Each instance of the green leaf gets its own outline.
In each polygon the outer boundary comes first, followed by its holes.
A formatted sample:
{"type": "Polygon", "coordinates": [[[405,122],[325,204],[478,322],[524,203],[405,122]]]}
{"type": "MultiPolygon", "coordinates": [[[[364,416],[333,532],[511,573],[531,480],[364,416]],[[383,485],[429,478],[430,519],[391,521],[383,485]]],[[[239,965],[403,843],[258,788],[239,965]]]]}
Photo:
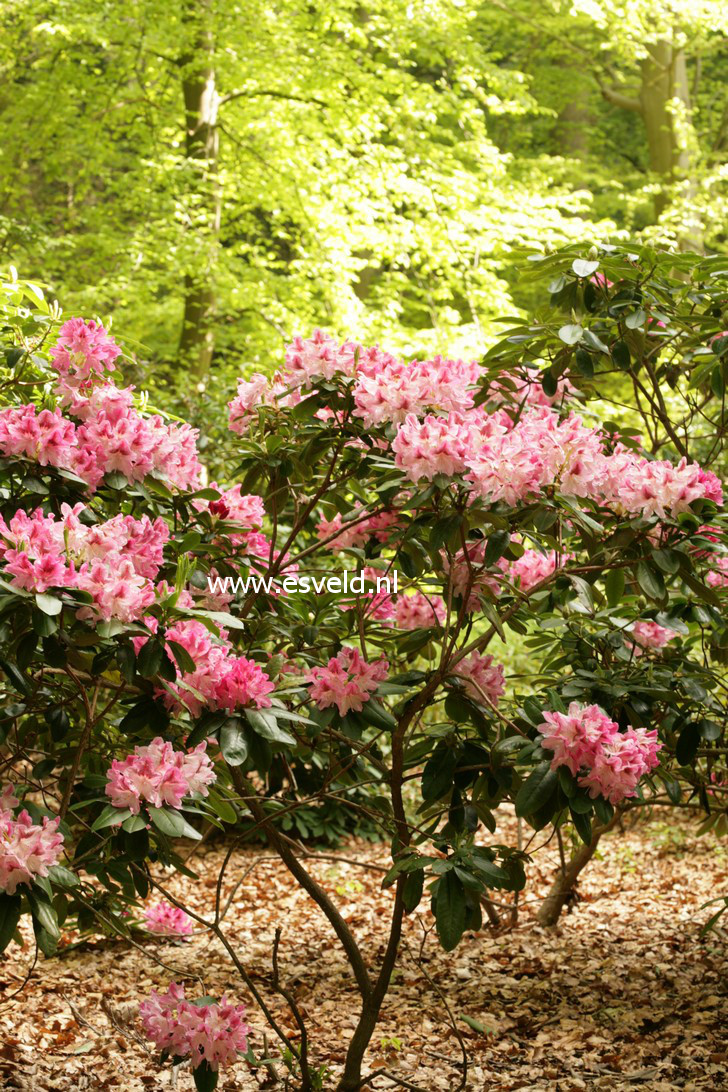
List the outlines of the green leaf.
{"type": "Polygon", "coordinates": [[[60,937],[60,932],[56,912],[52,905],[47,898],[34,890],[30,890],[26,893],[34,921],[52,938],[55,944],[60,937]]]}
{"type": "Polygon", "coordinates": [[[246,709],[245,714],[252,729],[266,741],[292,747],[296,746],[296,740],[289,732],[279,726],[275,719],[273,711],[269,709],[265,711],[246,709]]]}
{"type": "Polygon", "coordinates": [[[424,883],[424,872],[421,868],[416,871],[410,872],[406,878],[403,889],[403,905],[406,913],[410,913],[414,911],[419,904],[422,898],[424,883]]]}
{"type": "Polygon", "coordinates": [[[558,782],[556,771],[551,769],[549,760],[544,760],[533,770],[520,789],[515,800],[515,810],[517,816],[526,816],[531,815],[547,803],[555,792],[558,782]]]}
{"type": "Polygon", "coordinates": [[[566,324],[559,329],[558,336],[565,344],[574,345],[581,341],[584,334],[582,326],[578,324],[566,324]]]}
{"type": "Polygon", "coordinates": [[[211,1069],[207,1062],[203,1060],[192,1072],[195,1085],[197,1092],[214,1092],[218,1083],[218,1071],[211,1069]]]}
{"type": "Polygon", "coordinates": [[[216,789],[210,789],[207,799],[207,804],[216,815],[222,820],[227,823],[233,824],[237,822],[238,816],[233,804],[228,800],[216,789]]]}
{"type": "Polygon", "coordinates": [[[683,555],[672,549],[658,549],[656,548],[651,551],[651,555],[656,564],[665,574],[672,575],[678,572],[683,555]]]}
{"type": "Polygon", "coordinates": [[[453,871],[449,871],[439,879],[434,902],[434,911],[436,919],[436,928],[439,940],[445,951],[451,951],[458,945],[465,928],[466,916],[465,892],[461,882],[453,871]]]}
{"type": "Polygon", "coordinates": [[[168,836],[174,838],[180,837],[184,834],[185,822],[183,817],[178,811],[162,808],[154,808],[150,807],[149,812],[152,822],[159,831],[168,836]]]}
{"type": "Polygon", "coordinates": [[[622,340],[618,340],[611,346],[611,355],[616,367],[623,371],[629,371],[631,361],[629,348],[626,342],[622,340]]]}
{"type": "Polygon", "coordinates": [[[643,326],[646,320],[646,314],[644,310],[640,309],[626,317],[625,324],[628,329],[636,329],[643,326]]]}
{"type": "Polygon", "coordinates": [[[185,648],[177,642],[169,640],[166,645],[172,653],[181,673],[193,673],[196,669],[196,665],[194,660],[186,648],[185,648]]]}
{"type": "Polygon", "coordinates": [[[461,1013],[460,1018],[463,1022],[478,1034],[485,1034],[485,1026],[477,1020],[467,1015],[461,1013]]]}
{"type": "Polygon", "coordinates": [[[490,566],[500,559],[508,548],[511,540],[510,532],[506,530],[500,530],[492,533],[487,540],[483,558],[485,566],[490,566]]]}
{"type": "Polygon", "coordinates": [[[608,603],[610,607],[615,607],[620,603],[623,596],[626,582],[624,570],[620,568],[610,569],[606,575],[605,580],[605,587],[608,603]]]}
{"type": "Polygon", "coordinates": [[[665,598],[666,592],[663,578],[660,573],[642,560],[637,567],[637,578],[640,588],[649,599],[660,601],[665,598]]]}
{"type": "Polygon", "coordinates": [[[576,811],[570,807],[570,813],[572,821],[581,839],[586,845],[590,845],[592,837],[591,820],[589,815],[576,811]]]}
{"type": "Polygon", "coordinates": [[[686,766],[691,764],[695,758],[700,742],[700,735],[699,724],[696,722],[689,722],[682,730],[678,739],[675,751],[677,760],[681,766],[686,766]]]}
{"type": "Polygon", "coordinates": [[[112,805],[107,805],[92,825],[91,830],[97,831],[109,826],[120,825],[132,815],[130,809],[119,808],[112,805]]]}
{"type": "Polygon", "coordinates": [[[55,596],[44,593],[36,593],[35,598],[36,603],[40,610],[52,617],[60,614],[64,605],[61,600],[55,596]]]}
{"type": "Polygon", "coordinates": [[[21,896],[16,894],[10,895],[1,891],[0,896],[0,953],[4,951],[14,934],[20,918],[21,908],[21,896]]]}
{"type": "Polygon", "coordinates": [[[572,263],[572,271],[580,278],[585,278],[594,274],[599,267],[599,261],[591,260],[575,259],[572,263]]]}
{"type": "Polygon", "coordinates": [[[137,669],[140,675],[146,678],[150,678],[158,674],[165,654],[165,650],[163,642],[154,638],[149,638],[139,651],[137,658],[137,669]]]}
{"type": "Polygon", "coordinates": [[[248,746],[242,722],[239,717],[229,717],[222,726],[220,733],[220,748],[224,759],[231,766],[240,766],[245,762],[248,756],[248,746]]]}

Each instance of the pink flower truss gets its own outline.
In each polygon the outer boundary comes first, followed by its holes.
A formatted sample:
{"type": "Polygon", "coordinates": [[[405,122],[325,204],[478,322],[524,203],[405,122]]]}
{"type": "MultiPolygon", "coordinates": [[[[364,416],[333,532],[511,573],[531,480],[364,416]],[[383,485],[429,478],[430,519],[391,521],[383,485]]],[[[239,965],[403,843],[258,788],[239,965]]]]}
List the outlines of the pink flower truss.
{"type": "Polygon", "coordinates": [[[158,736],[150,745],[135,747],[134,752],[121,761],[115,759],[107,773],[108,780],[105,791],[114,807],[127,808],[134,814],[138,814],[142,801],[154,807],[169,806],[178,809],[186,795],[197,792],[204,796],[208,794],[207,786],[216,779],[214,767],[205,753],[206,743],[201,743],[192,752],[175,751],[171,743],[158,736]]]}
{"type": "Polygon", "coordinates": [[[503,665],[494,663],[492,655],[482,655],[475,650],[455,666],[453,673],[462,679],[465,685],[465,691],[473,700],[481,704],[487,699],[489,703],[496,707],[505,690],[505,674],[503,665]]]}
{"type": "Polygon", "coordinates": [[[565,554],[558,555],[554,550],[544,553],[534,549],[529,549],[519,558],[510,564],[508,572],[510,579],[520,587],[522,591],[528,591],[547,577],[551,575],[573,555],[565,554]]]}
{"type": "Polygon", "coordinates": [[[35,877],[47,878],[49,868],[56,864],[62,852],[63,837],[58,831],[60,818],[50,819],[44,816],[42,824],[34,824],[27,810],[23,809],[16,817],[13,813],[19,802],[13,794],[13,787],[7,785],[0,796],[0,890],[10,895],[15,894],[18,884],[32,883],[35,877]]]}
{"type": "Polygon", "coordinates": [[[121,349],[107,333],[103,325],[77,318],[71,318],[64,323],[59,332],[58,341],[50,350],[53,366],[60,375],[73,385],[81,386],[91,379],[115,368],[115,361],[121,354],[121,349]]]}
{"type": "Polygon", "coordinates": [[[715,559],[714,564],[715,568],[707,574],[706,583],[713,587],[724,587],[728,586],[728,556],[723,556],[715,559]]]}
{"type": "Polygon", "coordinates": [[[153,580],[163,561],[163,548],[169,537],[168,527],[161,517],[152,522],[146,515],[137,520],[130,516],[118,515],[103,523],[88,526],[79,519],[85,508],[80,504],[72,508],[64,503],[60,520],[37,509],[31,514],[19,510],[8,524],[0,518],[0,561],[5,562],[5,574],[17,588],[40,592],[53,588],[80,589],[93,595],[93,605],[83,606],[77,613],[80,618],[109,620],[112,616],[127,621],[138,620],[155,599],[153,580]]]}
{"type": "MultiPolygon", "coordinates": [[[[195,671],[181,672],[175,681],[159,692],[167,707],[175,709],[187,708],[195,717],[205,708],[232,710],[243,706],[268,707],[271,703],[268,695],[274,688],[274,684],[257,663],[244,657],[235,655],[225,630],[220,629],[218,640],[214,639],[207,628],[197,620],[182,620],[167,630],[167,640],[178,644],[188,652],[195,664],[195,671]]],[[[167,645],[169,658],[174,661],[173,651],[167,645]]],[[[135,647],[140,648],[144,641],[143,637],[135,647]]]]}
{"type": "Polygon", "coordinates": [[[172,982],[164,995],[152,990],[150,997],[139,1006],[145,1032],[160,1050],[166,1051],[175,1058],[190,1058],[193,1070],[205,1061],[212,1070],[234,1063],[239,1053],[245,1053],[251,1028],[244,1022],[246,1007],[233,1005],[223,996],[219,1003],[196,1005],[186,1001],[184,986],[172,982]]]}
{"type": "Polygon", "coordinates": [[[182,936],[191,935],[193,931],[193,924],[188,914],[180,908],[166,902],[159,902],[145,908],[144,919],[147,930],[156,934],[170,936],[182,936]]]}
{"type": "Polygon", "coordinates": [[[412,595],[400,595],[396,600],[394,606],[393,624],[399,629],[408,630],[444,625],[446,616],[446,604],[439,595],[427,596],[416,590],[412,595]]]}
{"type": "Polygon", "coordinates": [[[508,570],[508,562],[502,557],[491,569],[484,566],[485,540],[474,543],[469,543],[455,555],[451,562],[447,555],[442,555],[444,572],[448,573],[454,596],[463,598],[469,588],[467,607],[469,613],[478,610],[481,604],[481,598],[487,592],[491,598],[500,595],[502,588],[500,575],[508,570]]]}
{"type": "Polygon", "coordinates": [[[386,542],[390,532],[399,522],[399,515],[395,512],[384,512],[368,517],[364,517],[365,510],[361,509],[362,518],[357,520],[357,516],[351,516],[343,527],[344,522],[341,515],[337,513],[332,520],[321,519],[316,528],[319,539],[325,539],[341,529],[341,533],[325,545],[331,550],[364,546],[372,538],[379,542],[386,542]]]}
{"type": "Polygon", "coordinates": [[[119,389],[107,379],[106,372],[113,370],[120,350],[100,325],[73,318],[61,328],[58,344],[51,351],[54,367],[58,373],[56,391],[60,404],[82,423],[78,425],[62,415],[59,409],[37,411],[34,405],[8,407],[0,412],[0,456],[26,459],[70,471],[85,481],[92,492],[106,473],[118,471],[134,482],[151,473],[161,475],[180,489],[194,488],[198,482],[201,470],[196,449],[197,432],[185,424],[167,423],[159,416],[143,416],[133,407],[133,388],[119,389]]]}
{"type": "Polygon", "coordinates": [[[410,480],[417,482],[423,478],[430,480],[440,473],[450,477],[464,473],[474,450],[482,441],[479,418],[473,417],[472,423],[461,414],[454,412],[445,417],[429,415],[420,421],[414,414],[409,414],[399,429],[392,444],[396,465],[405,472],[410,480]]]}
{"type": "Polygon", "coordinates": [[[330,659],[326,667],[314,667],[306,675],[304,680],[311,683],[310,695],[321,710],[335,705],[342,716],[352,710],[361,711],[363,705],[377,688],[378,684],[386,679],[389,663],[382,658],[370,663],[363,658],[357,649],[346,647],[337,656],[330,659]]]}
{"type": "Polygon", "coordinates": [[[354,392],[356,406],[355,415],[363,418],[365,426],[370,427],[386,422],[401,424],[409,414],[421,417],[427,410],[462,411],[473,407],[473,389],[481,373],[480,365],[436,357],[431,361],[406,364],[384,358],[379,362],[360,367],[354,392]]]}
{"type": "Polygon", "coordinates": [[[356,366],[356,352],[358,348],[355,344],[347,342],[341,345],[333,338],[317,329],[309,339],[298,337],[286,348],[286,362],[285,377],[291,385],[310,387],[316,379],[330,380],[336,375],[353,376],[356,366]]]}
{"type": "Polygon", "coordinates": [[[664,627],[653,621],[639,621],[634,624],[632,631],[635,641],[635,654],[640,655],[642,650],[661,650],[679,635],[676,631],[664,627]]]}
{"type": "Polygon", "coordinates": [[[542,746],[554,753],[551,765],[553,770],[565,765],[582,785],[588,788],[591,796],[602,795],[614,805],[635,794],[638,781],[658,765],[657,755],[662,746],[657,737],[657,731],[628,728],[624,733],[597,705],[585,706],[572,701],[566,715],[559,712],[544,712],[544,721],[539,727],[542,737],[542,746]]]}

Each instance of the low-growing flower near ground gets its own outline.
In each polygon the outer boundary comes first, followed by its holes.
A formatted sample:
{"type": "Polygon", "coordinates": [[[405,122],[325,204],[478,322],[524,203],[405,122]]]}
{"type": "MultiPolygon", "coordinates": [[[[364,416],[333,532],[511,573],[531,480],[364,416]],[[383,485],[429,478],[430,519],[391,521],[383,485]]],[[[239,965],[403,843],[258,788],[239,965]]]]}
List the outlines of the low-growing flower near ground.
{"type": "Polygon", "coordinates": [[[19,884],[30,884],[37,878],[47,878],[49,868],[56,864],[61,856],[64,839],[58,828],[60,819],[43,817],[41,824],[34,823],[26,808],[14,815],[20,801],[13,795],[13,786],[6,786],[0,797],[0,890],[13,896],[19,884]]]}
{"type": "Polygon", "coordinates": [[[156,934],[168,936],[187,936],[192,934],[193,930],[192,920],[184,910],[167,902],[160,902],[146,907],[144,911],[144,922],[147,930],[156,934]]]}
{"type": "MultiPolygon", "coordinates": [[[[239,1056],[247,1051],[251,1028],[245,1021],[246,1010],[244,1005],[234,1005],[223,996],[219,1002],[205,999],[193,1003],[186,999],[184,986],[172,981],[163,995],[153,990],[149,998],[140,1004],[140,1014],[146,1035],[160,1049],[179,1061],[189,1058],[193,1071],[199,1067],[216,1073],[220,1068],[233,1064],[239,1056]]],[[[216,1081],[206,1086],[214,1089],[216,1081]]]]}

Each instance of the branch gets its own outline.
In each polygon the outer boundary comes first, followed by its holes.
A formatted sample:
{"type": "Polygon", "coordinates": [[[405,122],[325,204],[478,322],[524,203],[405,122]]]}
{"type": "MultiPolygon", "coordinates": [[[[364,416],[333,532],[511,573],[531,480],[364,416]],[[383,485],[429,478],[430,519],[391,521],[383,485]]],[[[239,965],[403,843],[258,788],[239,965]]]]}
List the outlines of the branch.
{"type": "Polygon", "coordinates": [[[221,98],[219,104],[220,108],[230,102],[240,98],[245,98],[268,97],[301,103],[307,105],[315,104],[323,108],[328,108],[330,104],[315,97],[307,98],[289,93],[270,90],[261,90],[253,91],[241,89],[231,92],[221,98]]]}
{"type": "Polygon", "coordinates": [[[640,113],[642,112],[642,106],[639,99],[626,96],[615,89],[604,84],[597,78],[602,96],[607,101],[625,110],[640,113]]]}

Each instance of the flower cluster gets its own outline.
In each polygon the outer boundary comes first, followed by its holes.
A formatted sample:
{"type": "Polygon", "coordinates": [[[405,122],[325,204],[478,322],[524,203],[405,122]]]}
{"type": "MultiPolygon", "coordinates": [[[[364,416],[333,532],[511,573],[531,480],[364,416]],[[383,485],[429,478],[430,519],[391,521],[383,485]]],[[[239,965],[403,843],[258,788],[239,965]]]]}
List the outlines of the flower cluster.
{"type": "Polygon", "coordinates": [[[43,466],[51,465],[76,475],[94,492],[106,473],[119,471],[131,481],[140,481],[149,474],[161,476],[180,489],[194,488],[199,481],[200,469],[196,444],[197,432],[185,424],[167,423],[158,415],[143,416],[134,408],[132,388],[121,389],[104,379],[104,369],[112,369],[119,350],[101,325],[71,318],[61,329],[58,343],[50,350],[57,375],[56,393],[60,401],[81,424],[63,416],[59,409],[37,409],[34,404],[8,407],[0,412],[0,456],[32,460],[43,466]]]}
{"type": "Polygon", "coordinates": [[[553,752],[552,769],[565,766],[589,792],[591,797],[602,796],[615,805],[636,794],[636,788],[642,776],[647,774],[659,764],[658,753],[662,746],[657,737],[657,731],[629,727],[623,732],[597,705],[585,706],[572,701],[566,715],[559,712],[544,712],[544,722],[539,726],[542,746],[553,752]]]}
{"type": "Polygon", "coordinates": [[[235,1061],[239,1053],[245,1053],[251,1028],[244,1021],[246,1011],[244,1006],[235,1006],[223,996],[219,1003],[195,1004],[186,1000],[184,986],[172,982],[164,995],[152,990],[150,998],[140,1004],[140,1013],[145,1032],[158,1049],[168,1052],[175,1059],[190,1058],[193,1070],[204,1062],[214,1071],[235,1061]]]}
{"type": "Polygon", "coordinates": [[[444,625],[447,611],[445,603],[441,596],[436,595],[428,596],[416,590],[412,595],[402,594],[395,599],[392,624],[401,630],[410,630],[444,625]]]}
{"type": "Polygon", "coordinates": [[[336,656],[331,658],[326,666],[313,668],[305,675],[305,681],[311,683],[310,696],[321,710],[335,705],[342,716],[351,711],[361,711],[363,705],[377,688],[378,684],[386,679],[389,664],[384,658],[368,663],[355,648],[346,647],[336,656]]]}
{"type": "Polygon", "coordinates": [[[121,761],[114,759],[107,773],[106,795],[110,797],[113,806],[127,809],[138,815],[142,801],[151,806],[179,808],[184,798],[193,793],[208,794],[207,786],[216,779],[214,768],[206,753],[206,743],[201,743],[191,752],[175,751],[171,743],[158,737],[148,745],[135,747],[134,752],[121,761]]]}
{"type": "Polygon", "coordinates": [[[470,409],[473,405],[474,387],[480,377],[481,369],[476,363],[448,360],[438,356],[431,361],[404,364],[382,354],[375,362],[362,361],[354,389],[355,415],[363,418],[365,426],[370,427],[389,422],[400,424],[409,415],[421,416],[429,409],[446,412],[470,409]]]}
{"type": "Polygon", "coordinates": [[[292,385],[310,387],[315,379],[331,380],[336,375],[353,376],[356,369],[356,355],[359,347],[353,343],[347,342],[341,345],[333,338],[317,329],[310,338],[306,339],[297,336],[286,350],[284,378],[292,385]]]}
{"type": "Polygon", "coordinates": [[[139,619],[156,598],[153,581],[163,561],[163,548],[169,537],[168,527],[160,517],[152,521],[145,515],[139,520],[120,514],[101,524],[86,524],[80,519],[87,511],[81,503],[73,507],[63,504],[59,520],[53,514],[45,515],[40,507],[30,514],[20,510],[6,523],[0,516],[0,561],[4,562],[6,576],[14,586],[30,591],[45,592],[50,588],[82,590],[92,597],[94,603],[79,608],[78,617],[108,620],[113,617],[128,622],[139,619]]]}
{"type": "Polygon", "coordinates": [[[147,930],[158,935],[173,936],[182,936],[191,935],[193,931],[192,921],[187,913],[183,910],[166,902],[160,902],[146,907],[144,913],[144,920],[147,930]]]}
{"type": "Polygon", "coordinates": [[[722,556],[714,559],[714,569],[707,574],[706,583],[713,587],[724,587],[728,586],[728,556],[722,556]]]}
{"type": "Polygon", "coordinates": [[[664,627],[653,621],[639,621],[634,624],[632,631],[635,641],[635,655],[640,655],[643,650],[652,650],[659,651],[678,636],[677,631],[664,627]]]}
{"type": "MultiPolygon", "coordinates": [[[[182,619],[166,630],[166,650],[170,661],[175,662],[173,644],[178,645],[188,653],[195,665],[194,670],[178,672],[177,679],[158,692],[168,707],[175,710],[187,708],[195,717],[205,708],[216,710],[233,710],[243,706],[268,707],[271,703],[269,695],[274,688],[273,683],[256,661],[235,654],[226,630],[220,628],[218,638],[214,637],[203,623],[195,620],[182,619]]],[[[144,622],[154,634],[159,624],[153,617],[146,617],[144,622]]],[[[134,644],[137,654],[148,638],[134,638],[134,644]]]]}
{"type": "Polygon", "coordinates": [[[500,698],[505,691],[505,673],[503,665],[494,663],[492,655],[483,655],[475,651],[457,663],[455,667],[453,673],[463,680],[465,691],[474,701],[481,704],[485,701],[496,708],[500,698]]]}
{"type": "Polygon", "coordinates": [[[14,810],[20,803],[13,793],[13,786],[6,786],[0,796],[0,890],[10,895],[15,894],[18,884],[32,883],[35,877],[44,878],[48,876],[48,869],[57,863],[62,851],[63,837],[58,830],[60,819],[43,818],[42,824],[35,824],[25,808],[15,817],[14,810]]]}
{"type": "Polygon", "coordinates": [[[386,511],[368,517],[363,509],[359,509],[344,522],[341,515],[337,513],[332,520],[321,519],[316,527],[319,539],[324,540],[335,534],[337,536],[326,543],[328,549],[333,550],[364,546],[371,539],[381,542],[386,542],[392,529],[397,526],[400,518],[396,512],[386,511]],[[361,516],[357,515],[359,511],[363,512],[361,516]]]}
{"type": "Polygon", "coordinates": [[[511,563],[508,569],[508,575],[510,580],[518,585],[523,592],[528,591],[552,574],[574,555],[568,554],[558,554],[553,550],[544,553],[534,549],[527,549],[522,556],[511,563]]]}

